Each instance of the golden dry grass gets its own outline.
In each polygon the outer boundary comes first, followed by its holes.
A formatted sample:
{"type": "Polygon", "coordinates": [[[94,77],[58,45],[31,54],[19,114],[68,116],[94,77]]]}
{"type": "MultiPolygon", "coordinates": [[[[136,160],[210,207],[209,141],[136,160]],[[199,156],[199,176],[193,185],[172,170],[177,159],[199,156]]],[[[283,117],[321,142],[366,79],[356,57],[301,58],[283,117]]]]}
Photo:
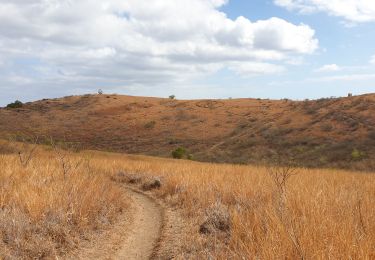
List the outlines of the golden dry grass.
{"type": "Polygon", "coordinates": [[[28,164],[24,167],[16,154],[0,155],[0,257],[15,259],[27,259],[54,258],[63,254],[76,247],[80,239],[87,238],[94,234],[93,231],[104,228],[108,228],[116,219],[121,211],[126,208],[127,203],[122,190],[105,176],[89,165],[82,155],[68,154],[65,159],[67,163],[75,166],[64,176],[60,162],[53,151],[46,152],[38,149],[28,164]]]}
{"type": "Polygon", "coordinates": [[[301,257],[308,259],[374,259],[375,255],[375,175],[336,170],[318,170],[296,169],[296,175],[292,176],[287,184],[285,205],[280,209],[280,199],[279,194],[268,173],[268,169],[263,167],[222,165],[129,156],[107,155],[108,157],[99,156],[97,160],[104,160],[99,164],[105,170],[114,173],[120,169],[129,173],[137,173],[162,177],[164,184],[158,194],[169,202],[182,207],[191,230],[189,244],[194,256],[219,258],[250,259],[293,259],[301,257]],[[212,207],[218,200],[228,208],[232,222],[229,238],[220,234],[202,235],[198,234],[199,226],[203,221],[206,209],[212,207]],[[295,245],[296,241],[299,245],[299,250],[295,245]]]}
{"type": "Polygon", "coordinates": [[[2,217],[0,221],[0,229],[2,236],[0,248],[5,248],[10,255],[34,257],[58,254],[74,245],[79,234],[84,234],[97,226],[103,225],[103,216],[107,219],[104,223],[113,221],[123,204],[121,197],[123,193],[114,183],[109,183],[110,177],[116,177],[120,171],[145,176],[159,176],[162,181],[162,186],[155,194],[163,199],[171,206],[181,208],[188,228],[184,238],[184,250],[180,256],[188,258],[245,259],[293,259],[297,258],[314,259],[375,259],[375,175],[339,170],[319,170],[295,169],[296,174],[287,181],[285,199],[276,188],[265,167],[214,164],[97,152],[88,151],[70,155],[73,161],[88,157],[89,166],[81,166],[82,170],[63,178],[60,165],[55,159],[53,151],[42,151],[26,168],[20,167],[15,155],[0,155],[0,205],[2,217]],[[229,231],[206,234],[200,234],[199,229],[207,216],[208,209],[220,203],[230,216],[231,226],[229,231]],[[63,245],[62,249],[55,245],[63,245]]]}

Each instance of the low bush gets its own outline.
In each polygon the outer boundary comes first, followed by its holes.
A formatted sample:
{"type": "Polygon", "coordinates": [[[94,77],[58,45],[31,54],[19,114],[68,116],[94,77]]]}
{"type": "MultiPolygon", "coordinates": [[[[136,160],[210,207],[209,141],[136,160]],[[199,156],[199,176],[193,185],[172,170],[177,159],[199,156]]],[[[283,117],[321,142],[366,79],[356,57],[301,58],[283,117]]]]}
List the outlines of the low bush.
{"type": "Polygon", "coordinates": [[[321,130],[325,132],[330,132],[333,128],[334,127],[330,124],[326,123],[327,124],[323,124],[321,127],[321,130]]]}
{"type": "Polygon", "coordinates": [[[145,191],[153,190],[154,189],[158,189],[162,186],[162,182],[160,178],[156,177],[151,177],[153,178],[148,178],[142,186],[142,189],[145,191]]]}
{"type": "Polygon", "coordinates": [[[155,127],[156,123],[155,121],[149,121],[151,122],[147,122],[144,126],[144,128],[149,129],[151,129],[155,127]]]}
{"type": "Polygon", "coordinates": [[[228,233],[230,232],[231,224],[231,217],[228,208],[219,201],[216,202],[216,203],[212,205],[206,210],[205,215],[205,221],[200,226],[200,230],[199,228],[200,233],[205,234],[211,234],[217,232],[223,232],[228,233]]]}
{"type": "Polygon", "coordinates": [[[356,161],[362,160],[366,155],[366,153],[357,149],[354,149],[351,154],[351,158],[356,161]]]}
{"type": "Polygon", "coordinates": [[[368,138],[375,141],[375,130],[373,130],[368,133],[368,138]]]}
{"type": "Polygon", "coordinates": [[[172,157],[176,159],[182,159],[186,156],[187,152],[185,148],[181,147],[178,148],[172,152],[172,157]]]}
{"type": "Polygon", "coordinates": [[[23,104],[21,101],[17,100],[16,101],[7,105],[7,108],[20,108],[24,105],[23,104]]]}

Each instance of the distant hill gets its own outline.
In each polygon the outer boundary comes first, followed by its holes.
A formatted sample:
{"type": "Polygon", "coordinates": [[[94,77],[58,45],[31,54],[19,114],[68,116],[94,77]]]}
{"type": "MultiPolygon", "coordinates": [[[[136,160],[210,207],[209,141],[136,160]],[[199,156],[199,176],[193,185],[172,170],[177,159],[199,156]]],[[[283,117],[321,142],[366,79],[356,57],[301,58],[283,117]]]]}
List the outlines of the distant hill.
{"type": "Polygon", "coordinates": [[[48,99],[24,104],[21,108],[0,108],[0,138],[8,138],[13,135],[21,139],[25,136],[39,136],[39,140],[47,140],[51,137],[57,140],[81,144],[84,148],[161,156],[170,156],[172,151],[179,147],[185,147],[195,160],[219,162],[250,163],[270,162],[277,158],[285,161],[292,158],[296,163],[309,167],[331,167],[369,169],[375,169],[375,94],[341,98],[332,98],[309,101],[242,99],[214,100],[180,100],[103,94],[97,95],[73,96],[56,99],[48,99]]]}

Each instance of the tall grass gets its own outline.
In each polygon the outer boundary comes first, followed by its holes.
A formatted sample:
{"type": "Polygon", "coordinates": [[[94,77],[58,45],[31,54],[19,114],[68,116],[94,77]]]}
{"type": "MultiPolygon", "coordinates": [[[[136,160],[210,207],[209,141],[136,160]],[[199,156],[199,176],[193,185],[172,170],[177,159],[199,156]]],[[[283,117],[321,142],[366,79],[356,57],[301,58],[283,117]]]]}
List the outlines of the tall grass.
{"type": "Polygon", "coordinates": [[[322,170],[294,169],[296,174],[290,177],[285,185],[285,194],[281,194],[270,175],[268,168],[264,167],[209,164],[184,161],[178,161],[140,157],[111,157],[111,163],[100,163],[100,165],[111,165],[112,169],[121,169],[126,172],[162,176],[164,184],[158,194],[170,203],[183,207],[191,232],[189,236],[191,245],[189,249],[194,256],[204,257],[245,259],[297,259],[375,259],[375,175],[337,170],[322,170]],[[231,217],[231,229],[227,237],[220,234],[199,234],[199,226],[203,221],[208,208],[216,205],[218,201],[227,207],[231,217]]]}
{"type": "Polygon", "coordinates": [[[169,205],[181,208],[187,226],[182,257],[229,259],[375,259],[375,175],[339,170],[324,170],[294,169],[295,174],[288,179],[281,192],[266,167],[213,164],[96,152],[89,151],[67,157],[75,165],[82,156],[91,158],[88,165],[84,163],[64,176],[61,164],[52,151],[44,152],[36,157],[25,167],[19,164],[17,155],[0,155],[0,229],[2,238],[0,245],[3,255],[37,257],[58,255],[75,246],[79,236],[90,233],[89,231],[114,221],[119,210],[124,207],[123,192],[108,178],[121,172],[160,177],[162,184],[156,195],[165,200],[169,205]],[[199,233],[202,224],[217,205],[230,216],[229,230],[206,233],[199,233]]]}
{"type": "Polygon", "coordinates": [[[80,239],[89,237],[95,230],[107,227],[114,221],[118,215],[127,205],[121,189],[100,172],[88,165],[89,161],[82,161],[82,155],[76,154],[70,154],[65,158],[74,168],[65,176],[60,162],[53,151],[47,152],[39,149],[27,165],[21,163],[20,157],[15,154],[0,155],[0,257],[13,258],[17,259],[22,258],[46,258],[57,257],[76,247],[80,239]]]}

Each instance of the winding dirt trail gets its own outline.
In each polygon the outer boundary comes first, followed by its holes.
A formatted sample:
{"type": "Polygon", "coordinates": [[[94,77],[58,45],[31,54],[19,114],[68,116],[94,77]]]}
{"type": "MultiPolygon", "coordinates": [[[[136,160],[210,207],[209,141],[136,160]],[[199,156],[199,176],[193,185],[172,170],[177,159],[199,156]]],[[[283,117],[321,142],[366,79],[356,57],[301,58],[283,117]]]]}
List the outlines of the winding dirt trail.
{"type": "Polygon", "coordinates": [[[160,241],[164,237],[166,232],[162,232],[163,225],[169,218],[165,216],[164,211],[170,211],[162,207],[157,201],[146,194],[136,190],[131,187],[125,187],[125,191],[127,196],[131,201],[130,211],[122,217],[120,221],[110,229],[98,235],[90,241],[85,242],[73,253],[65,257],[65,259],[82,259],[87,260],[96,259],[100,260],[114,259],[139,260],[157,258],[161,258],[157,256],[160,252],[160,241]]]}
{"type": "Polygon", "coordinates": [[[162,209],[156,202],[147,196],[130,188],[127,188],[127,192],[132,199],[135,207],[133,214],[133,221],[132,226],[125,241],[123,241],[123,245],[116,253],[113,257],[115,259],[137,259],[141,260],[150,258],[159,239],[161,234],[162,222],[162,209]]]}

